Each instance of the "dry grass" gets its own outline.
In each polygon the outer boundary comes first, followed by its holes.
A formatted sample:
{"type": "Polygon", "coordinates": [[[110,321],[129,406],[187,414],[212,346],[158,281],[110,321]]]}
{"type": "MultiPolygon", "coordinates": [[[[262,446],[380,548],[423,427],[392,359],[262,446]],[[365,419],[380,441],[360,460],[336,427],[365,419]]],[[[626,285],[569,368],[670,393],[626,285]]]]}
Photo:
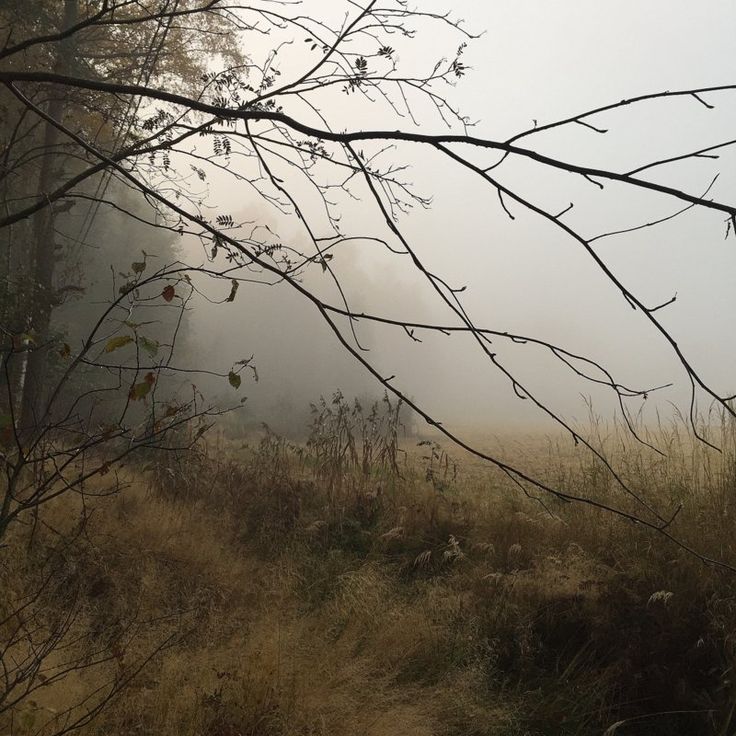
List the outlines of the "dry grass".
{"type": "MultiPolygon", "coordinates": [[[[82,626],[105,634],[112,621],[169,617],[140,634],[121,657],[140,658],[176,625],[179,635],[84,733],[93,734],[155,734],[159,736],[336,736],[598,734],[617,723],[616,734],[732,734],[730,714],[736,691],[731,682],[736,622],[734,577],[709,568],[652,534],[585,507],[548,503],[548,510],[463,458],[445,460],[443,448],[424,445],[413,457],[399,461],[400,477],[385,462],[378,472],[366,472],[361,462],[335,470],[310,461],[307,453],[268,434],[256,447],[220,446],[205,455],[166,460],[152,469],[131,471],[131,486],[117,498],[98,501],[84,534],[70,551],[75,575],[87,581],[82,626]]],[[[626,476],[664,509],[686,503],[672,530],[713,556],[735,561],[733,435],[723,427],[724,454],[707,453],[675,430],[662,436],[670,451],[666,462],[641,448],[622,446],[619,435],[600,436],[626,476]]],[[[524,455],[583,494],[629,504],[600,469],[547,441],[524,455]]],[[[38,694],[35,709],[57,709],[90,684],[83,672],[64,686],[38,694]]],[[[52,508],[38,536],[44,541],[75,528],[76,511],[67,504],[52,508]]],[[[16,719],[12,734],[31,734],[39,722],[16,719]]]]}

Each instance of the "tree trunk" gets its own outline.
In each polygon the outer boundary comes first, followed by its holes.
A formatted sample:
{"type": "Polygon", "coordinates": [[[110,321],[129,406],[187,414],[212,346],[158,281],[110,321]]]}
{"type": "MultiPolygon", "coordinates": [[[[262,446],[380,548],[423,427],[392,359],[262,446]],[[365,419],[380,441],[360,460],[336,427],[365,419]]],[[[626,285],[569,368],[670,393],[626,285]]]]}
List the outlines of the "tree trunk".
{"type": "MultiPolygon", "coordinates": [[[[36,214],[33,232],[34,252],[31,267],[33,282],[32,296],[29,312],[29,326],[28,333],[32,335],[35,343],[34,348],[26,353],[26,362],[22,371],[20,424],[25,429],[34,429],[43,412],[45,393],[45,379],[48,351],[49,329],[54,302],[54,287],[53,280],[56,260],[55,219],[53,207],[47,207],[36,214]]],[[[44,148],[47,152],[42,159],[38,187],[39,196],[43,196],[55,186],[62,171],[62,165],[54,151],[60,140],[59,130],[47,122],[44,133],[44,148]]],[[[59,74],[67,74],[71,69],[74,56],[73,36],[60,42],[54,71],[59,74]]],[[[65,30],[78,22],[78,0],[64,0],[64,15],[60,29],[65,30]]],[[[61,94],[49,100],[48,116],[61,123],[67,106],[65,96],[61,94]]]]}

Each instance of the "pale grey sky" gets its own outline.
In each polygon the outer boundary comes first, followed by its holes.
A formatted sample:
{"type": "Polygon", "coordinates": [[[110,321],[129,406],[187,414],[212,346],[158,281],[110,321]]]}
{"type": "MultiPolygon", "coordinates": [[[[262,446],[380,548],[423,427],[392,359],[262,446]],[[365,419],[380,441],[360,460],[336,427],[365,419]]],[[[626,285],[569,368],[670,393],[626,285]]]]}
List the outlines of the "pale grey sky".
{"type": "MultiPolygon", "coordinates": [[[[419,2],[423,10],[448,8],[483,36],[470,42],[464,60],[473,68],[447,96],[477,123],[473,135],[501,140],[524,129],[638,94],[736,82],[736,58],[733,53],[736,6],[733,2],[530,0],[443,3],[419,2]]],[[[408,177],[419,193],[433,196],[433,208],[402,217],[400,225],[430,269],[455,286],[468,285],[462,301],[478,326],[521,332],[552,341],[601,360],[623,381],[641,387],[674,381],[678,389],[662,393],[662,400],[683,401],[686,379],[672,359],[672,351],[625,301],[576,243],[548,223],[512,204],[513,222],[501,210],[495,192],[471,174],[416,146],[399,146],[382,160],[406,161],[414,167],[408,177]]],[[[736,351],[730,338],[736,311],[736,238],[725,239],[724,215],[693,211],[663,226],[598,241],[595,249],[619,277],[649,305],[659,304],[678,292],[678,302],[658,314],[699,369],[719,390],[736,392],[736,351]]],[[[706,95],[711,111],[692,98],[657,101],[609,113],[590,121],[611,131],[603,136],[578,125],[524,139],[523,145],[566,161],[621,170],[731,138],[736,128],[736,91],[706,95]]],[[[238,298],[239,329],[223,343],[212,328],[222,317],[202,311],[196,319],[211,349],[238,355],[254,352],[266,384],[252,393],[288,390],[310,398],[338,383],[348,391],[364,385],[361,370],[349,379],[352,361],[333,350],[334,341],[315,314],[293,297],[260,289],[238,298]]],[[[370,358],[444,420],[498,425],[535,419],[494,368],[484,364],[468,339],[427,336],[422,345],[411,342],[401,331],[363,327],[358,332],[371,348],[370,358]]],[[[557,211],[576,201],[566,221],[586,236],[640,224],[678,210],[683,203],[609,184],[603,192],[579,178],[522,161],[506,163],[499,173],[500,180],[541,205],[557,211]]],[[[355,306],[384,315],[451,321],[449,310],[440,307],[409,263],[364,242],[337,253],[333,263],[355,306]]],[[[536,350],[497,342],[498,353],[543,398],[568,417],[585,417],[579,393],[590,388],[564,376],[536,350]]],[[[651,178],[699,195],[719,172],[711,197],[732,202],[736,184],[736,154],[726,149],[719,160],[701,159],[652,170],[651,178]]],[[[385,108],[363,106],[353,98],[331,92],[321,98],[323,112],[335,128],[400,127],[416,130],[408,118],[398,119],[385,108]]],[[[211,192],[219,210],[250,218],[265,217],[284,236],[304,242],[297,222],[284,223],[244,188],[214,177],[211,192]]],[[[402,62],[427,67],[441,51],[442,35],[419,35],[412,43],[396,45],[402,62]]],[[[345,220],[365,231],[385,233],[374,203],[346,203],[345,220]]],[[[306,1],[301,10],[312,14],[336,12],[337,2],[306,1]]],[[[439,119],[420,107],[422,131],[443,131],[439,119]]],[[[283,73],[298,67],[302,46],[284,51],[283,73]]],[[[320,290],[327,283],[318,271],[308,281],[320,290]]],[[[606,412],[612,407],[596,392],[596,405],[606,412]]],[[[307,198],[305,211],[316,213],[316,205],[307,198]]],[[[451,54],[459,38],[446,47],[451,54]]]]}

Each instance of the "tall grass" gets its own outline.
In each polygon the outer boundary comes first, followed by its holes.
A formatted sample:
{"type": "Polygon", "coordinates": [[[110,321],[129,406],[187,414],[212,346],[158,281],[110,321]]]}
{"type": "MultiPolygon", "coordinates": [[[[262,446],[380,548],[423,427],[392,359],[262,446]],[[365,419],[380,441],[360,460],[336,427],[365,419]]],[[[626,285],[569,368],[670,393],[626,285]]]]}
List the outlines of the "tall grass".
{"type": "MultiPolygon", "coordinates": [[[[501,477],[429,438],[413,449],[401,437],[395,405],[363,408],[338,397],[315,404],[309,441],[297,446],[267,431],[247,444],[221,439],[196,454],[160,459],[153,467],[131,471],[130,488],[117,499],[99,500],[75,574],[108,580],[88,601],[90,615],[121,616],[131,602],[151,619],[173,610],[186,611],[180,643],[159,655],[88,733],[213,736],[311,734],[442,735],[732,734],[736,729],[733,671],[736,636],[736,581],[646,531],[589,508],[527,497],[501,477]]],[[[665,512],[684,507],[672,523],[672,532],[711,555],[734,563],[735,447],[733,427],[725,421],[702,426],[724,451],[710,451],[675,423],[652,430],[648,438],[666,449],[666,458],[626,439],[618,426],[593,425],[590,436],[612,459],[624,479],[665,512]]],[[[505,448],[582,495],[625,505],[634,503],[595,462],[572,451],[562,439],[505,448]]],[[[58,507],[47,523],[59,532],[74,522],[69,509],[58,507]]],[[[60,707],[58,692],[52,704],[38,700],[37,707],[60,707]]],[[[32,733],[16,721],[13,734],[32,733]]]]}

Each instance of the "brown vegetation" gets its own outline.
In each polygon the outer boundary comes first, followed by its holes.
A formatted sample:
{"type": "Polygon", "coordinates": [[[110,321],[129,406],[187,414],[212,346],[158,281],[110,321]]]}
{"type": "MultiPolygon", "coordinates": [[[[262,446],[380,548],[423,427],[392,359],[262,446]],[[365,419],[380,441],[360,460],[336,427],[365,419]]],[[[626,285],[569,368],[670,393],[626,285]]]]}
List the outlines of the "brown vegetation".
{"type": "MultiPolygon", "coordinates": [[[[269,432],[251,447],[221,440],[197,455],[170,456],[128,471],[128,487],[118,497],[86,501],[84,531],[67,498],[36,530],[29,565],[40,564],[45,551],[74,535],[56,574],[65,576],[58,591],[77,589],[81,604],[74,626],[92,648],[112,655],[102,666],[41,690],[15,714],[11,734],[33,734],[96,678],[156,655],[87,730],[89,734],[234,735],[449,734],[730,734],[735,691],[731,682],[734,628],[734,581],[642,530],[579,505],[541,506],[468,462],[449,460],[440,446],[428,443],[388,464],[366,470],[358,454],[336,471],[323,450],[330,427],[354,432],[366,424],[331,424],[323,408],[315,413],[321,445],[292,446],[269,432]]],[[[679,534],[725,559],[733,560],[733,438],[725,425],[722,438],[730,449],[718,457],[671,429],[665,437],[671,454],[665,462],[630,446],[618,457],[627,475],[664,504],[687,504],[675,522],[679,534]]],[[[604,497],[617,492],[594,467],[562,456],[556,443],[537,444],[537,461],[554,468],[583,494],[604,497]]],[[[3,570],[8,586],[29,577],[3,570]]],[[[11,545],[27,544],[27,529],[11,539],[11,545]]]]}

